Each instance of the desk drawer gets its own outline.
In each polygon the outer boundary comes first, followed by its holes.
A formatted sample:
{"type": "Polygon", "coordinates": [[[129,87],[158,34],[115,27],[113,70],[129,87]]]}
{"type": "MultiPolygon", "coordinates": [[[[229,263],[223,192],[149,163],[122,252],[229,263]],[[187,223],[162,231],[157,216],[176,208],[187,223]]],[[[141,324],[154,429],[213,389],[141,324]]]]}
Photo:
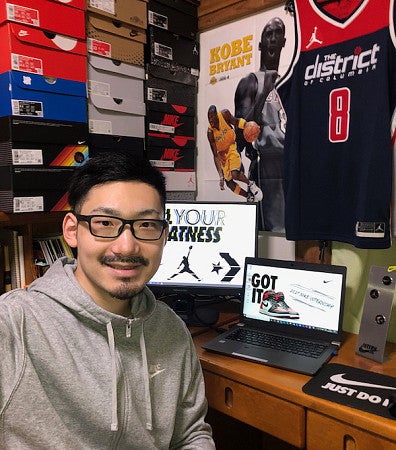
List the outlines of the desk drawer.
{"type": "Polygon", "coordinates": [[[206,394],[210,407],[272,435],[293,445],[299,448],[304,448],[305,444],[305,415],[304,408],[290,402],[281,399],[258,390],[215,374],[204,370],[204,374],[206,389],[206,394]]]}
{"type": "Polygon", "coordinates": [[[318,413],[307,411],[307,450],[396,450],[396,442],[371,433],[339,421],[330,418],[318,413]]]}

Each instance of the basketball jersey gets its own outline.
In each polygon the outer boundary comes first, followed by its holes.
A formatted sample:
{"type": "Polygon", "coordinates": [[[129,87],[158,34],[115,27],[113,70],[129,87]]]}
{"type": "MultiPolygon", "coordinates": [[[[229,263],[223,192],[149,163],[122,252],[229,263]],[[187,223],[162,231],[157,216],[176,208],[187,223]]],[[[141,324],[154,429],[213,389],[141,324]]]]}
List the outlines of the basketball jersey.
{"type": "Polygon", "coordinates": [[[294,0],[296,32],[296,45],[294,57],[290,67],[277,86],[287,117],[285,141],[285,220],[286,238],[292,240],[332,240],[349,243],[359,248],[388,248],[390,244],[390,210],[392,191],[392,156],[390,131],[391,119],[396,103],[396,73],[395,0],[356,0],[356,7],[348,15],[336,13],[338,1],[326,11],[317,0],[294,0]]]}
{"type": "Polygon", "coordinates": [[[218,112],[219,126],[219,130],[209,125],[208,128],[212,130],[214,139],[216,146],[217,152],[223,152],[228,151],[229,147],[233,144],[235,144],[236,136],[234,129],[227,123],[223,116],[221,112],[218,112]]]}

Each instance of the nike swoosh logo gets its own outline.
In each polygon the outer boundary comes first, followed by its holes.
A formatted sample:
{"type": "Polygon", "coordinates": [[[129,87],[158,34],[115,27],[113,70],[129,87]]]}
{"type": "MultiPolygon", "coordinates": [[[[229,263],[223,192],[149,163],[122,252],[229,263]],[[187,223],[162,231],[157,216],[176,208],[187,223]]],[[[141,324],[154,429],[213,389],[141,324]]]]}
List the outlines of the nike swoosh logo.
{"type": "Polygon", "coordinates": [[[162,372],[166,370],[164,369],[160,369],[162,370],[159,370],[151,374],[150,375],[150,379],[151,379],[162,372]]]}
{"type": "Polygon", "coordinates": [[[329,379],[335,383],[349,385],[359,386],[366,387],[379,388],[384,389],[395,390],[396,392],[396,387],[381,385],[374,384],[352,380],[344,379],[345,372],[340,374],[336,374],[331,376],[329,379]]]}

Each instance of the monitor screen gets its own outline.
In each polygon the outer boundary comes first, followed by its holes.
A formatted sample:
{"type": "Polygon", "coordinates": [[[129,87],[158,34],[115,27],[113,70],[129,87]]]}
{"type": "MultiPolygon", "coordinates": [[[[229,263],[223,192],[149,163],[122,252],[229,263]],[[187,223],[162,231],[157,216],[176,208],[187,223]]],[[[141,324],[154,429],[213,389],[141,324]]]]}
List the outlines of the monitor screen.
{"type": "Polygon", "coordinates": [[[159,269],[148,285],[152,290],[166,294],[185,293],[191,295],[203,295],[216,296],[227,295],[241,297],[242,289],[244,261],[246,256],[257,256],[258,233],[257,228],[257,204],[253,203],[186,201],[167,201],[165,218],[169,221],[169,234],[159,269]]]}

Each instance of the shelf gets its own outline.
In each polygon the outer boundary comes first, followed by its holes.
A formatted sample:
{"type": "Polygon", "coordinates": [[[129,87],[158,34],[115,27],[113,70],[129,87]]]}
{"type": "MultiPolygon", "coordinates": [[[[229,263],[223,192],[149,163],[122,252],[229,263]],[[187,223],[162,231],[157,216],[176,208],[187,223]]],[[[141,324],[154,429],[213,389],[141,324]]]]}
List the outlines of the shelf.
{"type": "Polygon", "coordinates": [[[45,223],[50,223],[61,222],[63,218],[67,211],[60,211],[58,212],[41,212],[25,213],[11,214],[0,212],[0,226],[14,226],[34,224],[45,223]]]}

